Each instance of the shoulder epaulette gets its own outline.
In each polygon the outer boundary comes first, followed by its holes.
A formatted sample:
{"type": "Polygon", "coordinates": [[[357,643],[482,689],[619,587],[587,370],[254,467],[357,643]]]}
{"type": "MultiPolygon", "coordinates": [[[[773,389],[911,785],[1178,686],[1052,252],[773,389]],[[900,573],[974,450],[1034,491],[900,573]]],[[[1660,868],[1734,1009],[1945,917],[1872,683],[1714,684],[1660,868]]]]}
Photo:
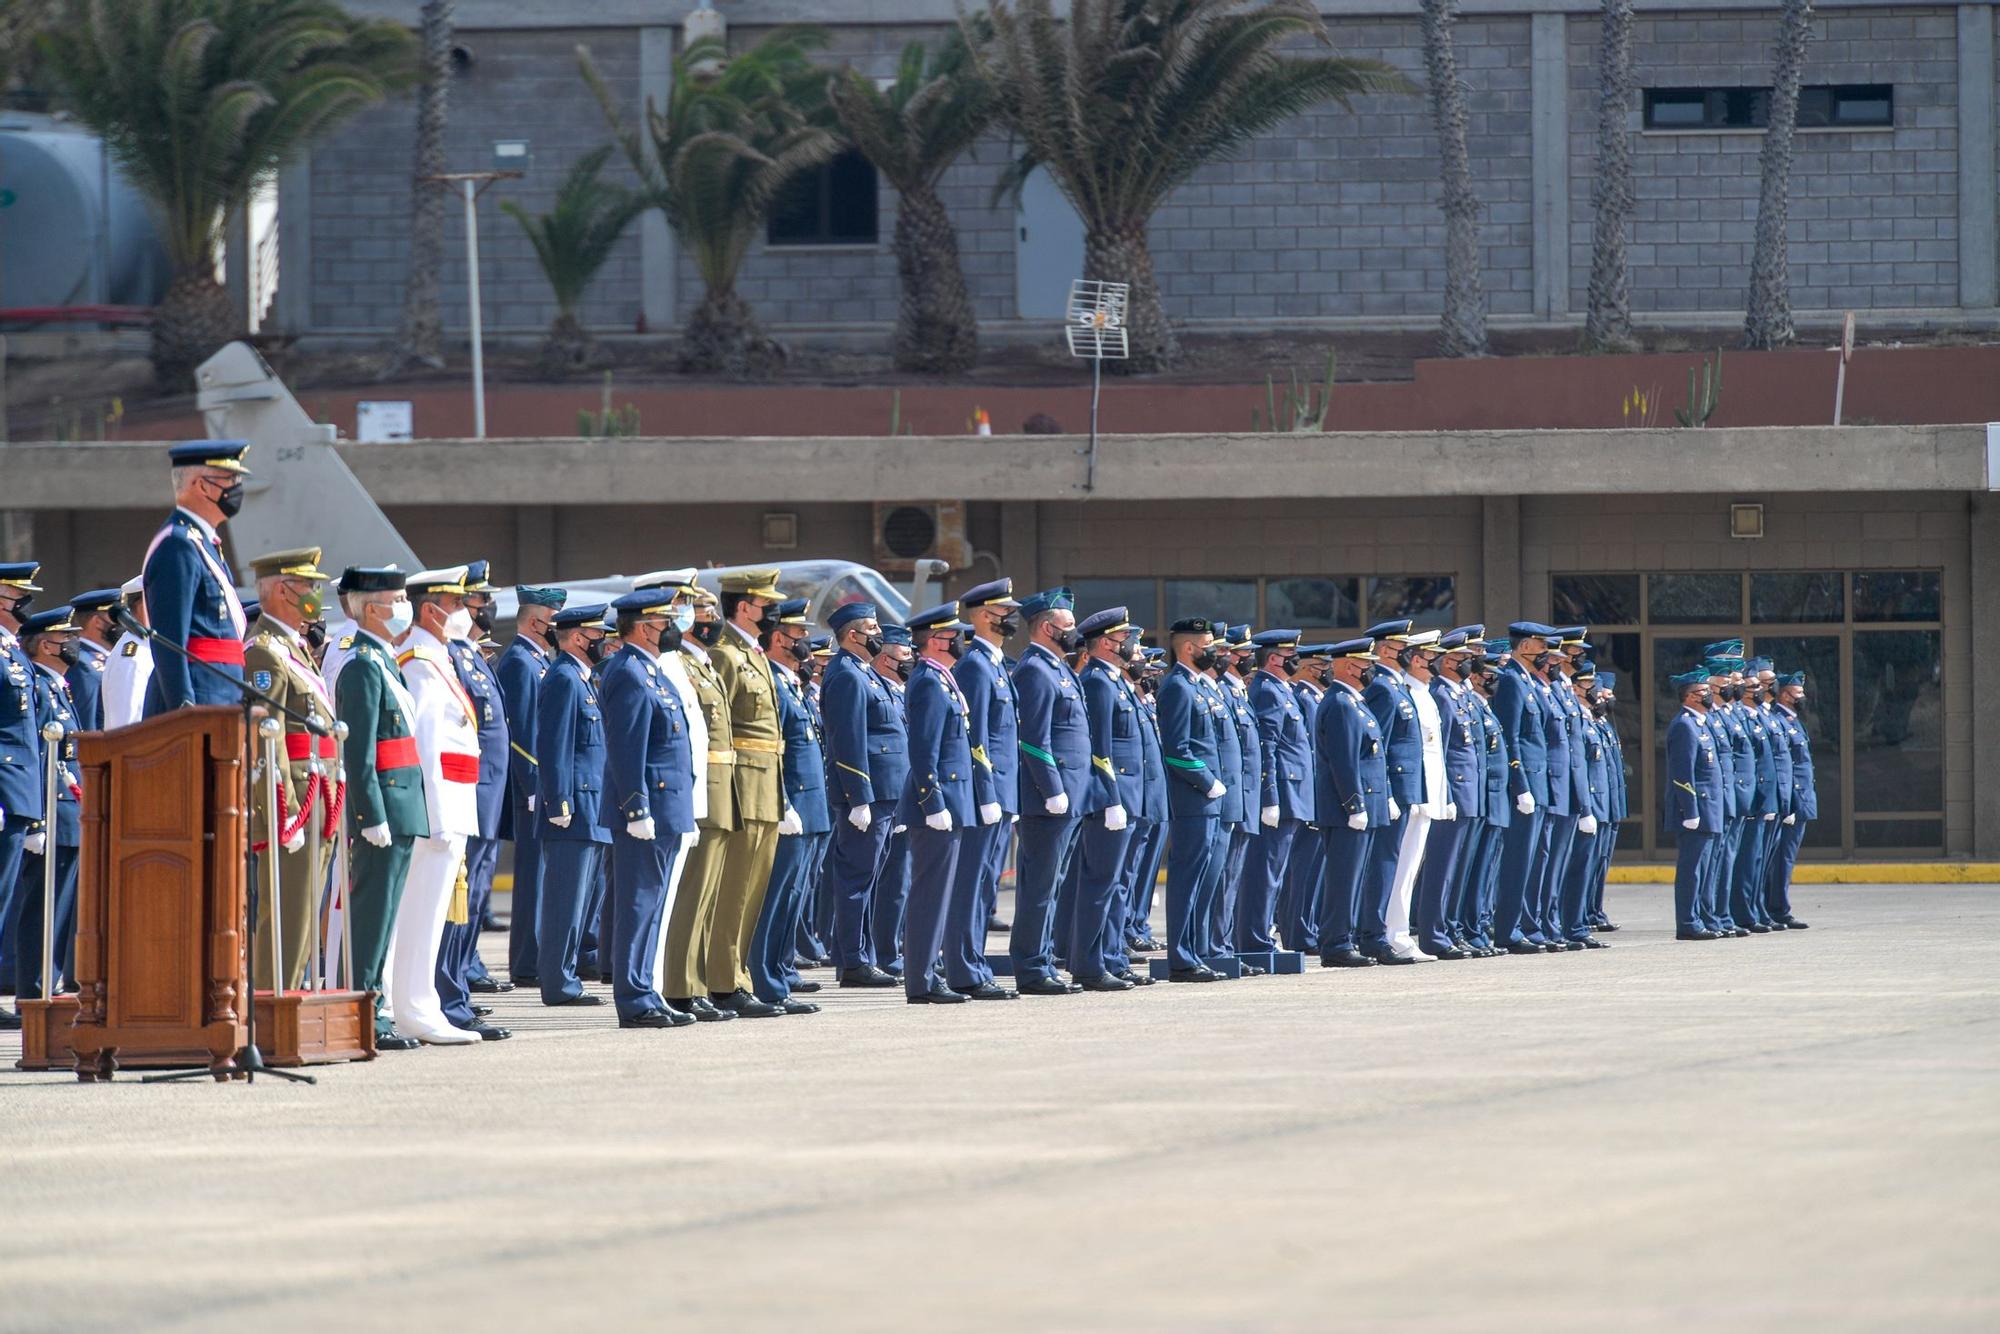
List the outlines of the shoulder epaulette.
{"type": "Polygon", "coordinates": [[[135,640],[125,644],[122,651],[122,656],[129,657],[135,656],[139,646],[139,642],[135,640]]]}

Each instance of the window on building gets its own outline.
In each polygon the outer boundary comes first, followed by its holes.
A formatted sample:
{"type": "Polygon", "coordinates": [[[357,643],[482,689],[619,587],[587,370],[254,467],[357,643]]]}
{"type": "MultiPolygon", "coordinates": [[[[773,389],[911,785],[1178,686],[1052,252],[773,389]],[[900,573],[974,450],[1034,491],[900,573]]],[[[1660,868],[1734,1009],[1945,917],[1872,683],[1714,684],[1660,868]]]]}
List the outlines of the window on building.
{"type": "Polygon", "coordinates": [[[1126,606],[1130,618],[1143,627],[1154,642],[1165,642],[1158,634],[1163,628],[1157,619],[1158,580],[1150,578],[1075,579],[1071,586],[1076,603],[1075,611],[1079,620],[1097,611],[1116,606],[1126,606]]]}
{"type": "Polygon", "coordinates": [[[1938,572],[1876,571],[1853,574],[1853,616],[1856,621],[1873,622],[1933,621],[1939,619],[1941,577],[1938,572]]]}
{"type": "MultiPolygon", "coordinates": [[[[1643,98],[1644,129],[1696,131],[1761,130],[1768,125],[1770,89],[1762,87],[1681,87],[1646,89],[1643,98]]],[[[1887,84],[1811,85],[1800,88],[1798,126],[1809,129],[1852,129],[1893,126],[1893,86],[1887,84]]]]}
{"type": "Polygon", "coordinates": [[[1355,629],[1359,627],[1358,581],[1353,578],[1288,578],[1268,581],[1266,589],[1266,620],[1275,626],[1292,627],[1308,630],[1327,628],[1355,629]]]}
{"type": "Polygon", "coordinates": [[[1418,630],[1433,629],[1447,630],[1455,627],[1455,579],[1451,576],[1374,576],[1367,580],[1368,623],[1373,624],[1392,619],[1411,619],[1418,630]]]}
{"type": "Polygon", "coordinates": [[[1193,616],[1236,623],[1252,623],[1257,620],[1258,588],[1256,579],[1238,579],[1169,579],[1164,581],[1164,603],[1162,613],[1162,628],[1170,627],[1174,621],[1193,616]]]}
{"type": "Polygon", "coordinates": [[[1648,580],[1648,605],[1651,622],[1662,624],[1736,623],[1742,618],[1743,604],[1742,576],[1738,574],[1651,575],[1648,580]]]}
{"type": "Polygon", "coordinates": [[[1641,617],[1640,575],[1559,575],[1553,579],[1552,602],[1555,622],[1565,625],[1581,623],[1586,625],[1639,624],[1641,617]]]}
{"type": "Polygon", "coordinates": [[[767,241],[771,246],[844,245],[876,244],[879,234],[878,180],[874,165],[852,148],[820,166],[800,173],[783,188],[772,208],[767,225],[767,241]]]}
{"type": "Polygon", "coordinates": [[[1750,619],[1754,622],[1837,622],[1843,619],[1842,576],[1836,571],[1781,574],[1753,574],[1750,579],[1750,619]]]}

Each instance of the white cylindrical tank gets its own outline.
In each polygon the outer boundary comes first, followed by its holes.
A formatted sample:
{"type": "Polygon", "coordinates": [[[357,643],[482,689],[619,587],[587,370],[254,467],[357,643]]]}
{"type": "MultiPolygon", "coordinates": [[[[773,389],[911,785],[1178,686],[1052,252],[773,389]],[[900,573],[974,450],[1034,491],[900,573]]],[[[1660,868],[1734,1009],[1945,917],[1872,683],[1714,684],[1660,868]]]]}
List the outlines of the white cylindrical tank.
{"type": "Polygon", "coordinates": [[[101,139],[43,116],[0,115],[0,308],[103,304],[145,306],[156,304],[171,278],[171,268],[145,199],[112,162],[107,173],[101,139]]]}

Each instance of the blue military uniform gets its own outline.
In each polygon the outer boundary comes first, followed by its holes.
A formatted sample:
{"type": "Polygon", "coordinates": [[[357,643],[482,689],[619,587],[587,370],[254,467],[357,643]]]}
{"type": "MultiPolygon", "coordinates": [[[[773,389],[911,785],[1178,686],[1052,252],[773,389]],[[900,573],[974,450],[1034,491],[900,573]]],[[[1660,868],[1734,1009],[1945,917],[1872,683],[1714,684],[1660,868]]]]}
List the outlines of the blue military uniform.
{"type": "MultiPolygon", "coordinates": [[[[1318,945],[1324,966],[1361,966],[1374,961],[1360,949],[1363,939],[1384,937],[1383,898],[1375,894],[1369,881],[1377,864],[1374,843],[1398,837],[1390,817],[1390,784],[1381,726],[1359,689],[1337,680],[1329,685],[1315,715],[1315,812],[1324,845],[1318,945]]],[[[1331,655],[1337,658],[1372,659],[1372,640],[1360,637],[1332,645],[1331,655]]]]}
{"type": "MultiPolygon", "coordinates": [[[[1740,702],[1733,707],[1749,742],[1751,783],[1750,802],[1740,835],[1729,890],[1732,918],[1757,934],[1770,931],[1770,924],[1762,893],[1767,849],[1781,809],[1776,746],[1760,707],[1740,702]]],[[[1746,671],[1752,674],[1769,665],[1768,660],[1753,660],[1746,664],[1746,671]]]]}
{"type": "MultiPolygon", "coordinates": [[[[1782,826],[1764,886],[1766,908],[1773,920],[1794,929],[1803,926],[1791,913],[1789,894],[1792,873],[1810,820],[1817,818],[1816,777],[1809,736],[1797,712],[1780,703],[1780,725],[1788,750],[1790,769],[1790,822],[1782,826]]],[[[1804,687],[1806,683],[1803,671],[1778,678],[1779,687],[1804,687]]]]}
{"type": "MultiPolygon", "coordinates": [[[[774,660],[772,673],[783,744],[782,775],[784,802],[797,818],[799,832],[779,835],[770,883],[752,941],[748,964],[755,996],[768,1004],[787,1006],[796,978],[792,965],[794,940],[802,929],[823,852],[832,830],[822,732],[816,710],[796,673],[774,660]]],[[[805,599],[791,599],[780,604],[770,614],[775,624],[804,624],[805,599]]]]}
{"type": "MultiPolygon", "coordinates": [[[[870,896],[869,931],[875,964],[899,979],[904,975],[902,939],[911,877],[908,825],[899,816],[893,819],[883,861],[870,896]]],[[[907,745],[908,716],[906,684],[894,674],[875,668],[902,721],[907,745]]],[[[892,624],[881,627],[885,645],[911,647],[906,625],[892,624]]],[[[915,663],[911,660],[910,669],[914,675],[915,663]]]]}
{"type": "MultiPolygon", "coordinates": [[[[1411,927],[1418,949],[1435,957],[1453,959],[1463,956],[1462,937],[1452,933],[1452,909],[1471,864],[1479,821],[1483,818],[1486,787],[1483,731],[1471,687],[1436,670],[1422,688],[1428,689],[1440,722],[1447,800],[1455,819],[1432,821],[1412,903],[1411,927]]],[[[1483,653],[1483,625],[1457,628],[1439,638],[1436,646],[1444,653],[1483,653]]]]}
{"type": "MultiPolygon", "coordinates": [[[[1122,990],[1133,984],[1119,975],[1130,971],[1125,952],[1124,922],[1119,907],[1137,817],[1145,802],[1144,751],[1140,733],[1148,727],[1140,701],[1121,664],[1094,655],[1085,665],[1082,680],[1090,740],[1090,783],[1083,805],[1079,886],[1066,953],[1075,980],[1091,989],[1122,990]]],[[[1103,609],[1082,621],[1077,629],[1087,642],[1118,635],[1136,645],[1137,633],[1124,606],[1103,609]]]]}
{"type": "MultiPolygon", "coordinates": [[[[1054,914],[1056,889],[1066,875],[1081,830],[1083,803],[1091,776],[1091,742],[1081,684],[1066,662],[1041,645],[1031,644],[1012,673],[1018,708],[1021,822],[1016,874],[1016,903],[1008,950],[1016,978],[1024,985],[1054,980],[1054,914]]],[[[1022,604],[1030,618],[1049,610],[1071,609],[1073,600],[1067,588],[1036,593],[1022,604]]]]}
{"type": "MultiPolygon", "coordinates": [[[[1476,953],[1487,956],[1497,952],[1493,922],[1500,864],[1508,827],[1518,818],[1509,782],[1514,772],[1505,732],[1488,698],[1475,691],[1472,696],[1482,733],[1482,763],[1485,787],[1470,874],[1462,884],[1462,906],[1456,918],[1466,944],[1476,953]]],[[[1501,666],[1507,648],[1489,643],[1484,667],[1495,671],[1501,666]]]]}
{"type": "MultiPolygon", "coordinates": [[[[1168,975],[1210,982],[1219,975],[1207,967],[1200,950],[1206,930],[1208,888],[1213,882],[1208,870],[1218,851],[1222,792],[1217,791],[1235,771],[1222,768],[1221,733],[1234,729],[1211,679],[1177,661],[1162,678],[1157,694],[1161,752],[1168,780],[1167,917],[1168,975]]],[[[1170,634],[1208,634],[1211,623],[1198,617],[1174,622],[1170,634]]]]}
{"type": "MultiPolygon", "coordinates": [[[[88,731],[103,730],[105,724],[102,697],[104,675],[110,660],[110,648],[81,636],[76,642],[76,654],[65,675],[81,729],[88,731]]],[[[108,614],[121,600],[120,589],[112,588],[91,591],[74,597],[70,603],[71,612],[81,627],[84,617],[100,613],[108,614]]]]}
{"type": "MultiPolygon", "coordinates": [[[[612,976],[614,1006],[625,1026],[667,1027],[692,1021],[670,1010],[658,988],[655,967],[674,862],[685,854],[685,835],[696,830],[692,799],[693,763],[690,732],[680,694],[651,651],[629,642],[603,664],[600,706],[605,723],[605,799],[611,811],[611,931],[600,953],[600,966],[612,976]]],[[[667,618],[679,589],[637,590],[618,599],[613,606],[620,615],[667,618]]]]}
{"type": "MultiPolygon", "coordinates": [[[[606,728],[590,669],[571,654],[561,652],[541,683],[536,713],[537,817],[543,824],[543,876],[538,917],[537,975],[544,1005],[578,1004],[584,994],[577,967],[586,902],[610,838],[607,822],[615,812],[605,803],[606,728]]],[[[604,605],[565,606],[554,621],[557,634],[574,627],[602,624],[604,605]]]]}
{"type": "MultiPolygon", "coordinates": [[[[1263,830],[1260,802],[1263,788],[1263,747],[1256,718],[1249,702],[1248,685],[1235,668],[1218,673],[1218,684],[1235,728],[1240,778],[1231,788],[1242,797],[1242,819],[1230,830],[1213,920],[1211,960],[1233,959],[1236,951],[1239,901],[1251,848],[1263,830]]],[[[1248,624],[1230,626],[1230,649],[1247,653],[1252,646],[1248,624]]],[[[1246,965],[1243,972],[1261,972],[1257,965],[1246,965]]]]}
{"type": "MultiPolygon", "coordinates": [[[[1236,889],[1233,873],[1239,870],[1247,838],[1245,824],[1257,821],[1255,786],[1245,791],[1244,735],[1238,719],[1236,696],[1222,678],[1227,673],[1218,667],[1204,674],[1209,696],[1220,709],[1216,740],[1218,755],[1218,777],[1225,789],[1220,801],[1215,848],[1208,867],[1208,882],[1201,894],[1206,911],[1197,923],[1199,954],[1208,966],[1233,958],[1233,933],[1229,928],[1236,889]]],[[[1227,647],[1234,628],[1220,621],[1214,623],[1218,647],[1227,647]]]]}
{"type": "MultiPolygon", "coordinates": [[[[1593,822],[1593,831],[1586,835],[1579,827],[1562,889],[1559,923],[1566,941],[1589,948],[1603,947],[1591,934],[1590,907],[1592,885],[1600,863],[1601,841],[1608,840],[1611,817],[1609,754],[1604,738],[1604,725],[1579,705],[1580,721],[1575,748],[1585,763],[1585,784],[1577,814],[1579,821],[1588,816],[1593,822]]],[[[1587,663],[1580,665],[1574,678],[1578,683],[1595,680],[1595,667],[1587,663]]]]}
{"type": "MultiPolygon", "coordinates": [[[[939,962],[947,930],[947,913],[956,881],[964,831],[976,821],[968,703],[949,668],[921,655],[906,690],[906,717],[910,764],[896,819],[907,829],[911,867],[909,900],[905,919],[904,990],[911,1003],[954,1002],[965,998],[946,984],[939,962]]],[[[958,604],[953,601],[914,615],[908,624],[912,636],[970,630],[957,620],[958,604]]]]}
{"type": "MultiPolygon", "coordinates": [[[[1160,948],[1154,940],[1150,918],[1160,866],[1166,849],[1169,791],[1159,729],[1156,684],[1139,692],[1142,715],[1140,733],[1142,772],[1142,805],[1135,818],[1135,831],[1128,843],[1127,865],[1122,879],[1124,943],[1127,951],[1150,951],[1160,948]]],[[[1164,656],[1164,649],[1145,649],[1147,661],[1164,656]]]]}
{"type": "MultiPolygon", "coordinates": [[[[55,819],[44,818],[31,832],[42,836],[42,851],[23,855],[10,914],[8,940],[12,955],[8,976],[18,998],[42,998],[41,953],[43,932],[45,864],[54,863],[56,893],[52,935],[54,965],[59,978],[70,974],[74,948],[75,908],[81,825],[76,733],[81,730],[66,678],[46,665],[36,664],[32,672],[36,712],[42,725],[53,721],[65,729],[52,758],[57,762],[55,819]]],[[[66,606],[30,617],[22,627],[23,638],[74,631],[66,606]]]]}
{"type": "MultiPolygon", "coordinates": [[[[832,946],[835,966],[845,974],[872,967],[876,962],[868,928],[872,893],[885,864],[893,811],[909,768],[904,718],[894,698],[870,662],[843,648],[827,666],[821,696],[826,745],[833,765],[830,792],[835,823],[826,872],[831,878],[834,914],[832,946]],[[869,813],[866,829],[855,827],[853,813],[864,807],[869,813]]],[[[829,616],[828,625],[837,634],[852,620],[875,617],[874,605],[858,602],[844,605],[829,616]]]]}
{"type": "MultiPolygon", "coordinates": [[[[154,671],[147,688],[144,716],[148,717],[189,705],[237,705],[240,693],[228,683],[244,679],[243,639],[249,621],[235,591],[235,581],[224,560],[219,535],[203,519],[178,507],[152,540],[145,557],[142,576],[149,624],[155,638],[183,648],[189,656],[214,670],[193,667],[170,649],[154,653],[154,671]]],[[[241,476],[248,475],[241,459],[248,446],[243,441],[195,441],[172,447],[169,454],[174,467],[204,467],[241,476]]]]}
{"type": "MultiPolygon", "coordinates": [[[[0,626],[0,960],[6,957],[12,944],[9,926],[24,853],[23,843],[31,829],[43,820],[44,792],[35,667],[14,632],[0,626]]],[[[25,619],[26,607],[41,587],[33,582],[40,569],[36,561],[0,563],[0,597],[6,598],[16,619],[25,619]]],[[[0,1009],[0,1027],[18,1027],[19,1019],[0,1009]]]]}
{"type": "MultiPolygon", "coordinates": [[[[1237,905],[1235,948],[1240,953],[1270,953],[1278,948],[1271,929],[1278,916],[1278,897],[1301,832],[1314,818],[1313,734],[1292,682],[1264,667],[1255,672],[1248,686],[1248,700],[1260,746],[1260,828],[1250,847],[1237,905]],[[1261,813],[1276,810],[1275,824],[1262,824],[1261,813]]],[[[1300,631],[1293,629],[1272,629],[1256,635],[1251,642],[1259,649],[1280,651],[1282,661],[1295,661],[1286,651],[1299,649],[1300,631]]]]}
{"type": "MultiPolygon", "coordinates": [[[[1676,838],[1675,912],[1677,932],[1683,938],[1713,938],[1702,917],[1703,880],[1714,843],[1724,834],[1725,810],[1723,798],[1724,776],[1719,767],[1716,740],[1698,711],[1684,705],[1669,724],[1666,741],[1668,790],[1663,806],[1668,831],[1676,838]]],[[[1672,678],[1670,684],[1677,691],[1706,679],[1707,673],[1698,669],[1672,678]]]]}
{"type": "MultiPolygon", "coordinates": [[[[1284,947],[1312,955],[1319,951],[1318,931],[1323,891],[1324,843],[1318,822],[1319,813],[1315,805],[1313,817],[1294,839],[1276,912],[1284,947]]],[[[1316,746],[1318,710],[1325,696],[1324,686],[1315,680],[1299,679],[1291,684],[1309,744],[1316,746]]],[[[1301,659],[1331,659],[1332,644],[1301,646],[1301,659]]],[[[1309,768],[1308,779],[1316,794],[1318,782],[1309,768]]]]}
{"type": "MultiPolygon", "coordinates": [[[[442,1011],[453,1026],[470,1029],[477,1023],[469,994],[476,984],[495,990],[477,950],[481,926],[490,897],[506,820],[511,749],[505,703],[498,680],[471,639],[452,639],[445,646],[454,673],[473,708],[478,730],[479,760],[476,796],[478,832],[467,837],[464,873],[467,884],[467,921],[445,924],[438,954],[437,983],[442,1011]]],[[[468,593],[490,593],[489,564],[484,560],[468,563],[465,584],[468,593]]]]}
{"type": "MultiPolygon", "coordinates": [[[[1422,726],[1411,692],[1416,685],[1395,668],[1379,663],[1363,697],[1380,726],[1391,802],[1390,833],[1372,842],[1372,862],[1364,886],[1361,951],[1384,962],[1415,957],[1393,954],[1387,935],[1387,918],[1403,840],[1404,822],[1428,796],[1424,772],[1422,726]]],[[[1409,620],[1380,623],[1365,632],[1372,641],[1407,639],[1415,629],[1409,620]]]]}
{"type": "MultiPolygon", "coordinates": [[[[551,649],[524,633],[518,633],[500,656],[494,671],[504,705],[503,712],[509,735],[508,786],[515,851],[508,948],[509,975],[515,985],[536,983],[539,948],[537,938],[544,832],[538,809],[536,730],[540,690],[551,664],[551,649]]],[[[517,604],[561,609],[568,594],[562,589],[517,586],[517,604]]]]}
{"type": "MultiPolygon", "coordinates": [[[[1548,691],[1518,656],[1501,669],[1493,703],[1509,758],[1508,792],[1513,811],[1504,834],[1493,921],[1492,944],[1515,953],[1539,952],[1542,941],[1536,888],[1546,871],[1545,825],[1548,821],[1552,789],[1558,786],[1548,741],[1550,705],[1548,691]]],[[[1546,639],[1558,632],[1543,623],[1522,621],[1510,625],[1518,655],[1522,638],[1546,639]]],[[[1566,755],[1562,775],[1567,775],[1566,755]]]]}
{"type": "MultiPolygon", "coordinates": [[[[976,637],[966,646],[952,672],[967,703],[977,823],[964,833],[943,948],[945,985],[964,993],[995,981],[985,955],[986,930],[996,903],[999,878],[1020,812],[1018,725],[1015,697],[1008,667],[998,646],[976,637]]],[[[960,600],[962,610],[981,608],[1018,609],[1009,578],[969,588],[960,600]]]]}

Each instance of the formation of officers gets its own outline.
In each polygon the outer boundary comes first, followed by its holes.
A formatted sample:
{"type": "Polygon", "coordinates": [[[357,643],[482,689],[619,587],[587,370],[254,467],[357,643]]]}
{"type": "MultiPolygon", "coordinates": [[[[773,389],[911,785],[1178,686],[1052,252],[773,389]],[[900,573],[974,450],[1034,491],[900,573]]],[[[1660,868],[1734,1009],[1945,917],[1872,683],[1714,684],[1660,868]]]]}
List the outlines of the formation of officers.
{"type": "MultiPolygon", "coordinates": [[[[220,551],[219,529],[242,504],[244,445],[201,440],[171,450],[177,508],[151,543],[140,578],[31,616],[36,565],[0,565],[0,923],[0,975],[21,996],[39,995],[43,858],[56,858],[58,967],[68,977],[79,827],[74,734],[193,704],[234,704],[242,680],[301,716],[346,725],[339,743],[288,717],[275,813],[258,806],[256,827],[276,839],[282,894],[256,925],[257,976],[288,988],[337,982],[379,994],[379,1048],[505,1039],[474,996],[532,985],[546,1006],[602,1006],[605,982],[621,1028],[816,1013],[804,970],[830,965],[840,987],[901,987],[910,1004],[959,1004],[1257,976],[1296,952],[1348,968],[1604,948],[1603,889],[1628,801],[1612,674],[1594,669],[1585,627],[1514,622],[1505,641],[1472,624],[1445,633],[1394,619],[1338,644],[1197,617],[1175,621],[1155,648],[1122,606],[1079,616],[1066,588],[1018,598],[1003,578],[893,625],[865,601],[835,607],[816,636],[804,600],[783,597],[776,568],[730,573],[711,594],[688,568],[645,575],[613,603],[571,604],[561,588],[517,587],[517,632],[503,651],[491,639],[494,590],[484,560],[420,573],[352,566],[339,576],[334,624],[315,548],[256,556],[258,605],[242,606],[220,551]],[[487,972],[476,946],[503,843],[512,841],[515,871],[505,979],[487,972]],[[1012,925],[996,921],[997,892],[1011,853],[1016,873],[1012,925]],[[43,811],[44,763],[57,767],[58,810],[43,811]],[[1165,938],[1153,934],[1154,897],[1164,866],[1165,938]]],[[[1669,827],[1677,839],[1676,934],[1698,940],[1805,927],[1789,910],[1789,878],[1815,804],[1811,750],[1797,713],[1806,685],[1727,641],[1673,683],[1682,707],[1668,731],[1669,827]]]]}

